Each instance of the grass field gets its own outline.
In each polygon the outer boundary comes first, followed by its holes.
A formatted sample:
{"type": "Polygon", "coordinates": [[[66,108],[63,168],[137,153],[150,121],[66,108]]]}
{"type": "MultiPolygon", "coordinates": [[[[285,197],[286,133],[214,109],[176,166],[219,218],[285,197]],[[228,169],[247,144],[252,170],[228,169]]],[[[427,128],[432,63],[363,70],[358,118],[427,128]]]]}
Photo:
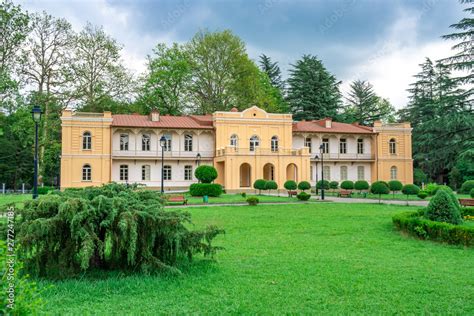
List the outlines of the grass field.
{"type": "Polygon", "coordinates": [[[21,194],[9,194],[5,195],[0,195],[0,206],[2,206],[6,204],[13,203],[20,204],[21,206],[21,202],[31,198],[31,195],[21,194]]]}
{"type": "MultiPolygon", "coordinates": [[[[217,204],[221,203],[226,204],[230,204],[247,203],[246,198],[250,196],[254,196],[258,197],[261,203],[269,203],[267,202],[275,203],[282,202],[280,203],[295,202],[300,202],[296,197],[289,197],[283,194],[280,196],[263,195],[253,194],[247,194],[247,197],[243,197],[239,194],[223,194],[219,197],[209,197],[209,204],[217,204]]],[[[198,204],[203,204],[203,197],[193,197],[188,194],[184,194],[188,200],[188,203],[193,205],[198,204]]],[[[180,203],[168,203],[171,205],[175,205],[180,203]]]]}
{"type": "Polygon", "coordinates": [[[113,276],[97,278],[86,277],[60,282],[42,281],[41,285],[54,285],[43,294],[46,303],[45,313],[50,315],[71,314],[75,315],[94,314],[100,315],[149,314],[393,314],[474,314],[474,279],[471,274],[474,260],[474,249],[450,246],[404,237],[392,227],[391,218],[393,214],[415,208],[394,205],[313,203],[297,205],[271,205],[197,208],[189,209],[198,228],[206,224],[215,224],[226,229],[226,235],[218,238],[216,243],[227,248],[216,256],[216,262],[198,258],[191,264],[183,267],[184,275],[179,277],[161,276],[113,276]]]}

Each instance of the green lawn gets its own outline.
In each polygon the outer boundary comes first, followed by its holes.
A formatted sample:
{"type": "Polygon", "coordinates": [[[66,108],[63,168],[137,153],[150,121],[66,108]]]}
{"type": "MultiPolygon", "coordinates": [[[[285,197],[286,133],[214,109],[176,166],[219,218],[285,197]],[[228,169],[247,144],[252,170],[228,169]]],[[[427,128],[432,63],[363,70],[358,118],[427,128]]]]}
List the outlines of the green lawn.
{"type": "Polygon", "coordinates": [[[197,258],[194,263],[184,267],[184,275],[179,277],[159,276],[119,276],[96,278],[83,277],[78,279],[60,282],[43,281],[42,285],[55,285],[44,293],[44,298],[47,303],[45,313],[53,315],[68,314],[78,315],[91,314],[103,315],[144,314],[402,314],[474,314],[474,280],[472,276],[474,249],[443,245],[402,236],[392,225],[391,218],[393,214],[415,208],[391,205],[358,204],[312,203],[297,205],[272,205],[195,208],[189,209],[198,228],[206,224],[215,224],[226,229],[226,235],[219,237],[216,243],[227,249],[217,254],[216,262],[197,258]]]}
{"type": "Polygon", "coordinates": [[[17,205],[26,200],[31,198],[32,196],[28,194],[8,194],[4,195],[0,194],[0,206],[2,206],[9,203],[17,203],[17,205]]]}
{"type": "MultiPolygon", "coordinates": [[[[232,204],[247,203],[246,198],[250,196],[254,196],[258,197],[261,203],[266,203],[270,202],[274,203],[281,202],[283,203],[288,202],[300,202],[296,197],[288,197],[287,195],[281,194],[281,196],[262,195],[254,194],[248,194],[245,198],[238,194],[223,194],[219,197],[209,197],[209,204],[232,204]]],[[[188,200],[188,204],[194,205],[197,204],[203,204],[203,197],[193,197],[186,193],[185,196],[188,200]]],[[[180,203],[168,203],[171,205],[175,205],[180,203]]],[[[174,193],[170,195],[175,195],[174,193]]],[[[177,195],[182,195],[181,193],[177,195]]]]}
{"type": "MultiPolygon", "coordinates": [[[[407,196],[401,193],[394,193],[396,194],[389,193],[391,194],[386,194],[381,196],[382,201],[383,200],[403,200],[401,201],[407,200],[407,197],[407,196]]],[[[379,195],[371,193],[362,194],[358,193],[358,191],[353,190],[352,198],[358,198],[379,199],[379,195]]],[[[408,200],[412,201],[415,200],[421,201],[422,199],[415,195],[410,195],[409,197],[408,195],[408,200]]],[[[328,190],[324,193],[329,196],[337,196],[337,192],[334,192],[330,190],[328,190]]],[[[465,198],[469,198],[471,197],[467,194],[456,194],[457,197],[461,199],[465,198]]],[[[430,196],[423,200],[429,200],[433,197],[430,196]]],[[[315,195],[314,191],[312,194],[315,195]]],[[[320,191],[318,195],[322,194],[320,193],[320,191]]]]}

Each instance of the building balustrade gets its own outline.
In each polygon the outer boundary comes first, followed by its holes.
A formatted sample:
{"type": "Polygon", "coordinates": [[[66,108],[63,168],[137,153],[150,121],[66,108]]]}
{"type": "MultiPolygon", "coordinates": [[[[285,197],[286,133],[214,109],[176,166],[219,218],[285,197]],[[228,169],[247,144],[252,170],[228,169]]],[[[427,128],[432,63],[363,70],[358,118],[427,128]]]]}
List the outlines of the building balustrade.
{"type": "Polygon", "coordinates": [[[221,148],[216,150],[216,157],[228,155],[243,155],[241,156],[248,155],[279,155],[292,156],[309,155],[308,148],[297,149],[293,149],[279,148],[277,150],[273,150],[269,148],[263,148],[257,147],[252,150],[249,148],[244,148],[231,146],[227,146],[229,147],[221,148]]]}
{"type": "MultiPolygon", "coordinates": [[[[116,150],[112,151],[112,158],[122,157],[139,158],[152,158],[157,159],[161,158],[162,153],[161,150],[157,151],[143,151],[127,150],[129,151],[123,150],[116,150]]],[[[214,151],[191,151],[193,152],[185,151],[164,151],[164,158],[196,158],[198,152],[201,156],[201,159],[212,159],[214,156],[214,151]]]]}
{"type": "MultiPolygon", "coordinates": [[[[371,153],[357,154],[359,153],[348,153],[344,154],[336,153],[327,153],[323,154],[323,159],[326,160],[375,160],[375,155],[371,153]]],[[[316,155],[320,156],[319,152],[315,154],[310,158],[315,161],[314,156],[316,155]]],[[[316,159],[317,160],[320,158],[316,159]]]]}

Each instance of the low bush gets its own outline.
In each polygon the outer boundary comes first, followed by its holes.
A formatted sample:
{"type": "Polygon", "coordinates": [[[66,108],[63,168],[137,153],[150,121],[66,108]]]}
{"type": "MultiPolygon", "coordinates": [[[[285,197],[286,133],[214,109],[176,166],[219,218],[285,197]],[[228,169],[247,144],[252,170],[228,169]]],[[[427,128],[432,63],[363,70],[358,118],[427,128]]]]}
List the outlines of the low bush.
{"type": "Polygon", "coordinates": [[[297,198],[302,201],[306,201],[310,199],[311,195],[305,192],[299,192],[301,193],[297,194],[297,198]]]}
{"type": "Polygon", "coordinates": [[[191,215],[187,212],[164,210],[162,197],[156,192],[113,183],[102,186],[44,196],[26,202],[22,211],[18,225],[17,241],[27,271],[35,275],[49,277],[65,277],[92,270],[107,270],[111,269],[149,273],[162,270],[178,274],[177,262],[188,257],[190,261],[194,254],[201,253],[212,256],[219,248],[212,246],[212,239],[223,231],[213,226],[197,231],[190,230],[191,215]]]}
{"type": "Polygon", "coordinates": [[[426,191],[422,190],[420,190],[417,195],[420,199],[424,199],[428,197],[428,193],[426,191]]]}
{"type": "Polygon", "coordinates": [[[449,192],[453,192],[452,188],[446,185],[437,185],[437,187],[432,191],[433,195],[437,195],[435,194],[440,190],[444,190],[449,192]]]}
{"type": "Polygon", "coordinates": [[[267,181],[263,179],[257,179],[254,183],[253,185],[254,189],[259,190],[259,194],[261,194],[261,191],[267,189],[265,188],[267,181]]]}
{"type": "Polygon", "coordinates": [[[473,198],[474,198],[474,188],[470,190],[470,197],[473,198]]]}
{"type": "Polygon", "coordinates": [[[431,196],[433,196],[434,195],[436,190],[438,186],[438,184],[434,183],[429,183],[425,186],[424,190],[431,196]]]}
{"type": "Polygon", "coordinates": [[[462,223],[462,219],[459,204],[455,204],[452,197],[448,191],[444,190],[438,190],[435,196],[431,199],[429,204],[426,210],[425,217],[433,221],[444,222],[453,224],[457,225],[462,223]]]}
{"type": "Polygon", "coordinates": [[[462,185],[460,191],[460,193],[465,194],[469,194],[474,188],[474,180],[466,180],[462,185]]]}
{"type": "Polygon", "coordinates": [[[296,182],[292,180],[289,180],[284,183],[284,187],[285,189],[290,191],[298,189],[297,188],[297,184],[296,182]]]}
{"type": "Polygon", "coordinates": [[[241,195],[243,198],[246,198],[247,195],[246,192],[242,192],[241,195]]]}
{"type": "Polygon", "coordinates": [[[416,195],[419,193],[420,189],[419,187],[413,184],[407,184],[403,186],[401,190],[403,191],[401,192],[407,196],[407,206],[408,204],[408,199],[410,195],[416,195]]]}
{"type": "Polygon", "coordinates": [[[222,186],[219,184],[207,183],[194,183],[190,185],[189,190],[191,196],[205,196],[218,197],[223,193],[222,186]]]}
{"type": "Polygon", "coordinates": [[[396,180],[392,180],[388,182],[388,185],[391,192],[392,190],[393,197],[395,197],[395,192],[397,191],[401,191],[403,187],[403,185],[400,181],[396,180]]]}
{"type": "Polygon", "coordinates": [[[372,184],[370,187],[370,192],[374,194],[378,194],[379,196],[379,203],[381,203],[381,195],[383,194],[387,194],[390,192],[387,183],[383,181],[377,181],[373,183],[372,184]]]}
{"type": "Polygon", "coordinates": [[[56,189],[53,187],[48,186],[44,186],[42,187],[38,187],[37,189],[38,195],[44,195],[51,191],[53,191],[56,189]]]}
{"type": "Polygon", "coordinates": [[[218,176],[217,171],[213,166],[206,165],[202,165],[198,167],[197,167],[195,171],[195,176],[200,182],[205,183],[212,183],[217,177],[218,176]]]}
{"type": "Polygon", "coordinates": [[[254,196],[251,196],[246,199],[246,200],[249,205],[254,206],[258,204],[259,203],[259,199],[258,198],[254,196]]]}
{"type": "Polygon", "coordinates": [[[317,183],[317,188],[319,189],[323,189],[328,190],[330,187],[330,182],[327,180],[319,180],[317,183]]]}
{"type": "Polygon", "coordinates": [[[349,180],[346,180],[340,183],[342,184],[340,185],[341,189],[347,190],[351,190],[354,189],[354,182],[349,180]]]}
{"type": "Polygon", "coordinates": [[[368,182],[364,180],[358,180],[360,181],[356,181],[354,185],[354,188],[359,191],[360,194],[363,190],[368,190],[369,188],[370,187],[368,182]]]}
{"type": "Polygon", "coordinates": [[[393,223],[397,229],[411,235],[422,239],[426,239],[434,241],[443,242],[450,244],[454,244],[468,246],[474,245],[474,227],[463,226],[450,224],[448,223],[433,221],[423,218],[425,210],[420,210],[413,212],[405,212],[400,214],[396,214],[392,219],[393,223]]]}
{"type": "Polygon", "coordinates": [[[340,184],[336,181],[331,181],[329,185],[330,189],[336,190],[337,188],[338,190],[339,185],[340,184]]]}
{"type": "Polygon", "coordinates": [[[311,187],[310,183],[306,181],[301,181],[298,185],[298,189],[304,191],[310,189],[311,187]]]}
{"type": "Polygon", "coordinates": [[[270,180],[266,182],[265,186],[265,190],[269,190],[269,191],[273,190],[277,190],[278,189],[278,185],[275,181],[271,180],[270,180]]]}

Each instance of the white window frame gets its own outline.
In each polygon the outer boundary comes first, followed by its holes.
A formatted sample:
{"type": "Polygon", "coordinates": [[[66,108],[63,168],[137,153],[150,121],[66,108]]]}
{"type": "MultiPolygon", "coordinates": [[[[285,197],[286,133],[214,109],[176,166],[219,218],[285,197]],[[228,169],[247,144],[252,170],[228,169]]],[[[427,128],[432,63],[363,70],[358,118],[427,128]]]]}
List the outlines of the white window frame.
{"type": "Polygon", "coordinates": [[[305,137],[304,142],[304,146],[307,147],[308,147],[309,151],[309,153],[312,153],[312,138],[310,137],[305,137]]]}
{"type": "Polygon", "coordinates": [[[92,181],[92,174],[91,169],[92,171],[90,164],[84,164],[82,168],[82,181],[92,181]]]}
{"type": "Polygon", "coordinates": [[[363,166],[358,166],[357,169],[357,174],[358,180],[365,180],[365,167],[363,166]]]}
{"type": "Polygon", "coordinates": [[[398,176],[398,168],[396,166],[392,166],[390,169],[390,176],[391,180],[397,180],[398,176]]]}
{"type": "Polygon", "coordinates": [[[258,147],[259,147],[260,140],[258,136],[256,135],[254,135],[250,138],[249,143],[249,150],[253,152],[258,147]]]}
{"type": "Polygon", "coordinates": [[[193,150],[193,135],[189,134],[185,134],[184,137],[184,151],[187,152],[192,152],[193,150]]]}
{"type": "Polygon", "coordinates": [[[172,146],[172,135],[170,134],[164,134],[163,136],[165,137],[166,141],[165,140],[165,145],[163,150],[166,152],[171,152],[172,146]]]}
{"type": "Polygon", "coordinates": [[[129,134],[123,133],[121,133],[119,137],[120,139],[120,151],[128,151],[129,149],[129,134]]]}
{"type": "Polygon", "coordinates": [[[329,138],[323,138],[322,141],[323,148],[322,153],[325,154],[329,154],[329,138]]]}
{"type": "Polygon", "coordinates": [[[331,177],[331,170],[330,166],[324,166],[323,169],[324,176],[324,180],[330,181],[331,177]]]}
{"type": "Polygon", "coordinates": [[[340,169],[340,180],[343,181],[348,180],[348,167],[346,166],[341,166],[340,169]]]}
{"type": "Polygon", "coordinates": [[[389,145],[389,153],[392,155],[396,155],[397,151],[396,141],[393,137],[391,140],[390,138],[389,145]]]}
{"type": "Polygon", "coordinates": [[[236,134],[232,134],[234,135],[231,135],[230,140],[230,146],[237,147],[238,145],[238,138],[236,134]]]}
{"type": "Polygon", "coordinates": [[[129,179],[129,166],[127,165],[120,165],[119,168],[119,177],[120,181],[128,181],[129,179]]]}
{"type": "Polygon", "coordinates": [[[192,181],[193,179],[193,166],[191,165],[185,165],[184,168],[184,180],[187,181],[192,181]]]}
{"type": "Polygon", "coordinates": [[[85,131],[82,136],[82,149],[85,150],[91,150],[92,148],[92,136],[91,132],[87,131],[85,131]]]}
{"type": "Polygon", "coordinates": [[[357,153],[360,154],[364,154],[364,140],[360,138],[357,141],[357,153]]]}
{"type": "Polygon", "coordinates": [[[150,151],[151,149],[151,135],[149,134],[142,134],[142,151],[150,151]]]}
{"type": "Polygon", "coordinates": [[[278,152],[279,148],[279,141],[278,136],[272,136],[271,141],[271,151],[274,152],[278,152]]]}
{"type": "Polygon", "coordinates": [[[341,138],[339,141],[339,154],[347,154],[347,139],[345,138],[341,138]]]}
{"type": "Polygon", "coordinates": [[[163,180],[170,181],[168,180],[172,180],[172,166],[170,165],[164,165],[163,168],[163,180]]]}
{"type": "Polygon", "coordinates": [[[142,165],[141,172],[141,177],[142,181],[150,181],[151,175],[151,166],[149,165],[142,165]]]}

